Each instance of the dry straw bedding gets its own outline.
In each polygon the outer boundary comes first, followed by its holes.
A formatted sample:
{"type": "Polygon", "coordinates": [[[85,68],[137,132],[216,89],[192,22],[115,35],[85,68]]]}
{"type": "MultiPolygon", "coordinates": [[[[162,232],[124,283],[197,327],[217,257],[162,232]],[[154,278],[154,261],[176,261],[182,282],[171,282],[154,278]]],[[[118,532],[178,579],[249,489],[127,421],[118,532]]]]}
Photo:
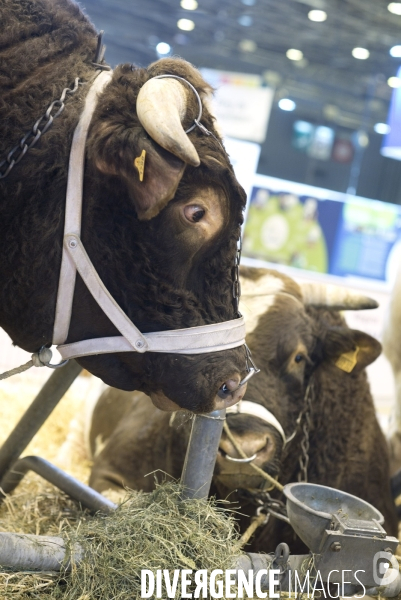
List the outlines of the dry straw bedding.
{"type": "MultiPolygon", "coordinates": [[[[56,599],[69,600],[135,600],[140,598],[140,569],[230,569],[239,553],[235,542],[238,538],[234,520],[215,504],[201,501],[181,501],[179,485],[170,483],[159,486],[153,494],[129,493],[114,515],[93,517],[81,510],[77,504],[37,476],[30,473],[12,495],[0,506],[0,530],[43,535],[60,535],[73,545],[77,542],[83,547],[85,557],[80,565],[74,565],[71,574],[0,572],[0,600],[56,599]]],[[[79,386],[71,388],[24,454],[38,454],[65,468],[66,464],[59,464],[59,450],[67,436],[69,422],[81,408],[82,399],[79,386]]],[[[6,386],[0,391],[0,412],[4,425],[0,434],[0,443],[4,440],[35,395],[20,379],[15,384],[6,386]]],[[[87,480],[90,465],[71,456],[66,470],[83,481],[87,480]]],[[[178,589],[176,598],[181,597],[178,589]]]]}
{"type": "MultiPolygon", "coordinates": [[[[84,548],[85,559],[78,565],[74,565],[71,573],[66,575],[17,573],[0,573],[0,598],[24,600],[32,599],[83,600],[136,600],[141,598],[140,569],[180,569],[231,569],[239,552],[234,542],[238,539],[234,519],[229,517],[214,503],[192,500],[182,501],[180,495],[180,486],[170,482],[159,486],[152,494],[130,493],[114,514],[106,517],[92,517],[82,513],[74,503],[58,493],[37,488],[38,494],[34,497],[31,491],[19,494],[7,500],[8,517],[0,520],[0,527],[6,524],[9,530],[62,535],[72,546],[77,542],[84,548]]],[[[179,587],[175,598],[180,598],[179,587]]]]}

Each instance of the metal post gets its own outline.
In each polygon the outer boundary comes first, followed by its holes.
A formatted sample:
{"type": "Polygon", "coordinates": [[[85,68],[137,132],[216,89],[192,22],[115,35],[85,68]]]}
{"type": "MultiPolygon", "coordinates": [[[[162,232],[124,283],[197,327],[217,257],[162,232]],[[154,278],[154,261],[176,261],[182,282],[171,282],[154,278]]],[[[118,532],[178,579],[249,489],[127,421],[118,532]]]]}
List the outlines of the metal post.
{"type": "Polygon", "coordinates": [[[82,559],[83,551],[81,547],[76,543],[70,552],[66,547],[64,538],[58,537],[54,537],[0,532],[0,563],[3,568],[12,568],[13,570],[32,571],[60,571],[62,566],[67,572],[71,567],[71,557],[75,564],[82,559]]]}
{"type": "Polygon", "coordinates": [[[99,511],[108,514],[116,509],[117,505],[112,502],[98,492],[77,480],[43,458],[35,456],[28,456],[16,461],[8,472],[1,481],[1,488],[4,494],[8,494],[17,487],[27,472],[31,470],[38,474],[85,507],[95,513],[99,511]]]}
{"type": "Polygon", "coordinates": [[[74,360],[70,360],[70,362],[63,367],[54,371],[40,391],[0,449],[0,481],[16,461],[45,421],[73,382],[81,371],[82,367],[74,360]]]}
{"type": "Polygon", "coordinates": [[[184,488],[183,494],[183,498],[190,499],[206,499],[209,492],[225,417],[226,409],[214,411],[205,415],[195,415],[189,441],[182,473],[181,482],[184,488]]]}

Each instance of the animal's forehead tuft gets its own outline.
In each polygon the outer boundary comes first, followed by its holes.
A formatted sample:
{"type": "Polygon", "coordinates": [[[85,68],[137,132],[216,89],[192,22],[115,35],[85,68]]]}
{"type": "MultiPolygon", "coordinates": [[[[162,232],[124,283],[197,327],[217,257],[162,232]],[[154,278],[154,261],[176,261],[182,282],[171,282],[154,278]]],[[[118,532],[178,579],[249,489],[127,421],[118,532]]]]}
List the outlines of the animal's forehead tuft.
{"type": "Polygon", "coordinates": [[[246,333],[248,334],[254,331],[258,324],[260,317],[268,312],[275,303],[278,297],[282,297],[283,294],[299,303],[301,295],[299,287],[294,281],[287,277],[273,271],[268,273],[264,272],[260,273],[259,277],[255,277],[255,272],[252,278],[246,277],[241,277],[241,289],[240,312],[244,315],[246,327],[246,333]]]}
{"type": "Polygon", "coordinates": [[[255,280],[251,280],[247,278],[241,278],[241,288],[240,311],[244,316],[246,327],[246,334],[251,333],[257,327],[260,317],[268,311],[275,301],[277,293],[284,290],[285,286],[284,281],[277,277],[271,274],[266,274],[255,280]]]}
{"type": "Polygon", "coordinates": [[[241,277],[241,292],[242,296],[255,296],[274,295],[281,291],[285,291],[285,281],[274,274],[268,273],[263,275],[262,275],[257,279],[250,279],[246,277],[245,278],[241,277]]]}

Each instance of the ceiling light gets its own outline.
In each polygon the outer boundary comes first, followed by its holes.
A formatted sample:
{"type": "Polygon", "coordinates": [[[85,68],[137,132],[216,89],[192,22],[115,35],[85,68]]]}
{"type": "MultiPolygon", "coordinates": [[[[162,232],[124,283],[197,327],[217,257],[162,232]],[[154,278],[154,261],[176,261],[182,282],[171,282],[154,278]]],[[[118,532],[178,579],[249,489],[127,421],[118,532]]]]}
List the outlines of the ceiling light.
{"type": "Polygon", "coordinates": [[[293,100],[286,98],[282,98],[278,103],[279,108],[282,110],[287,111],[291,111],[295,110],[296,106],[296,104],[293,100]]]}
{"type": "Polygon", "coordinates": [[[156,46],[156,50],[158,54],[162,55],[166,55],[170,53],[171,49],[170,45],[168,43],[164,42],[159,42],[156,46]]]}
{"type": "Polygon", "coordinates": [[[389,52],[392,57],[401,57],[401,45],[396,45],[391,48],[389,52]]]}
{"type": "Polygon", "coordinates": [[[190,10],[195,10],[198,8],[198,4],[197,0],[181,0],[180,5],[183,9],[190,10]]]}
{"type": "Polygon", "coordinates": [[[191,31],[194,29],[195,25],[194,21],[187,19],[183,18],[178,20],[177,25],[178,28],[185,31],[191,31]]]}
{"type": "Polygon", "coordinates": [[[255,5],[256,1],[257,0],[241,0],[243,4],[247,6],[251,6],[255,5]]]}
{"type": "Polygon", "coordinates": [[[388,79],[387,82],[388,85],[393,88],[397,88],[401,87],[401,79],[398,77],[393,76],[388,79]]]}
{"type": "Polygon", "coordinates": [[[379,134],[384,135],[389,133],[390,131],[390,126],[385,123],[376,123],[374,126],[374,131],[379,134]]]}
{"type": "Polygon", "coordinates": [[[301,50],[295,49],[291,48],[293,49],[288,49],[286,53],[287,58],[294,61],[299,61],[303,59],[303,54],[301,50]]]}
{"type": "Polygon", "coordinates": [[[401,15],[401,3],[399,2],[391,2],[387,7],[389,11],[390,12],[397,15],[401,15]]]}
{"type": "Polygon", "coordinates": [[[247,15],[241,15],[238,19],[238,23],[243,26],[250,26],[253,24],[253,20],[251,16],[247,15]]]}
{"type": "Polygon", "coordinates": [[[239,42],[239,49],[244,52],[255,52],[257,45],[253,40],[248,39],[244,39],[239,42]]]}
{"type": "Polygon", "coordinates": [[[370,54],[370,52],[365,48],[357,47],[352,50],[352,56],[357,59],[364,60],[368,58],[370,54]]]}
{"type": "Polygon", "coordinates": [[[321,10],[312,10],[308,13],[308,17],[311,21],[318,22],[322,22],[326,20],[327,18],[327,14],[325,11],[321,10]]]}

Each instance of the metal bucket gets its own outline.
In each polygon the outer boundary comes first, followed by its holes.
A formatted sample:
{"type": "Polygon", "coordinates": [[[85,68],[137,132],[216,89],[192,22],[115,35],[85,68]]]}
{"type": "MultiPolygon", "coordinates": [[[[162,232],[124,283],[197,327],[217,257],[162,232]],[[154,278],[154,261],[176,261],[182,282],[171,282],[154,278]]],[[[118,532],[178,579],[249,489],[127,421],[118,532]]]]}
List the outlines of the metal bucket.
{"type": "Polygon", "coordinates": [[[336,489],[316,484],[302,483],[292,483],[285,486],[283,492],[287,499],[287,511],[291,525],[297,534],[313,553],[318,553],[325,530],[330,530],[333,515],[337,514],[343,520],[356,521],[375,521],[380,524],[384,524],[384,517],[378,510],[368,503],[352,495],[336,489]]]}

